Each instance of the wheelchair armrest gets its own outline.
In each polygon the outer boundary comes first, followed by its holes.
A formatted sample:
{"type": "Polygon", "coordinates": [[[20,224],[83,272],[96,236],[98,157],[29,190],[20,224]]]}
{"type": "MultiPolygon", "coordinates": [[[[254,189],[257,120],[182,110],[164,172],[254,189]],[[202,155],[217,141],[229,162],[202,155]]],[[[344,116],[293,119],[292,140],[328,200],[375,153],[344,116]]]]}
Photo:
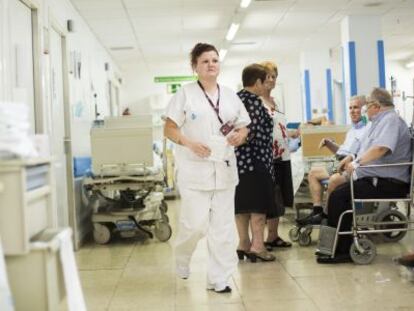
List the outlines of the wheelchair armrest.
{"type": "Polygon", "coordinates": [[[382,167],[399,166],[412,166],[414,163],[414,162],[403,162],[401,163],[396,163],[380,164],[362,165],[361,165],[357,168],[363,168],[378,167],[382,167]]]}

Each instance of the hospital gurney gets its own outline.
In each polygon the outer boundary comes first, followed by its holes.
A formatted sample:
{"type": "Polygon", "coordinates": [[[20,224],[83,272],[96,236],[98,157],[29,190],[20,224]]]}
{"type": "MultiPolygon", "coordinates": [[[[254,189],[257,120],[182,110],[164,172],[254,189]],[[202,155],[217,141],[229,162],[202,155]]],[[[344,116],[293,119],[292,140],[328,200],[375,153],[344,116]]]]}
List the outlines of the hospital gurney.
{"type": "Polygon", "coordinates": [[[132,237],[142,231],[152,238],[154,234],[160,241],[167,241],[171,237],[172,231],[167,214],[167,205],[164,201],[163,189],[165,184],[162,168],[153,167],[152,134],[152,116],[148,116],[107,118],[94,126],[91,130],[92,174],[84,179],[83,184],[84,197],[87,203],[93,209],[92,221],[94,229],[93,233],[95,241],[100,244],[108,243],[114,234],[118,234],[123,237],[132,237]]]}

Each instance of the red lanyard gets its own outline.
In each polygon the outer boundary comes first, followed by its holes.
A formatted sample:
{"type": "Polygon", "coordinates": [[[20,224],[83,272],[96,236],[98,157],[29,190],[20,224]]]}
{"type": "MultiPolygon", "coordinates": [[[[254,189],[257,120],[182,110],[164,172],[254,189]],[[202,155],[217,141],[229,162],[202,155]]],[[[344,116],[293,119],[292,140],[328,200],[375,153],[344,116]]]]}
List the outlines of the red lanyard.
{"type": "Polygon", "coordinates": [[[210,105],[214,110],[217,116],[220,123],[223,124],[223,122],[219,114],[220,95],[220,88],[218,84],[217,83],[218,92],[218,96],[216,105],[214,105],[212,101],[208,95],[207,94],[204,88],[200,82],[201,81],[197,81],[198,84],[202,90],[206,98],[210,105]]]}

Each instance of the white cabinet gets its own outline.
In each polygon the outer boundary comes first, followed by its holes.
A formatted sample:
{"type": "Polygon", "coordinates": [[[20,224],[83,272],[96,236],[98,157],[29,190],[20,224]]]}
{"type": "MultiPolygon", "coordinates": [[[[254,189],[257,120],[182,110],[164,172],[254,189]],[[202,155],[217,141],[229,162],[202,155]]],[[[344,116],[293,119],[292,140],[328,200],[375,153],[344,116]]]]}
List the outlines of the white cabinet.
{"type": "Polygon", "coordinates": [[[0,187],[2,190],[0,193],[0,236],[2,236],[3,247],[5,255],[18,255],[27,254],[30,249],[30,239],[37,234],[49,227],[54,227],[54,214],[52,202],[51,179],[51,169],[50,160],[40,159],[34,160],[20,160],[0,161],[0,187]]]}
{"type": "Polygon", "coordinates": [[[16,311],[32,310],[51,311],[58,310],[61,302],[65,295],[64,279],[61,261],[59,256],[60,246],[60,242],[57,236],[62,229],[56,229],[52,230],[46,230],[36,237],[31,244],[31,250],[27,255],[21,256],[6,256],[7,273],[9,277],[11,290],[15,303],[15,307],[16,311]]]}

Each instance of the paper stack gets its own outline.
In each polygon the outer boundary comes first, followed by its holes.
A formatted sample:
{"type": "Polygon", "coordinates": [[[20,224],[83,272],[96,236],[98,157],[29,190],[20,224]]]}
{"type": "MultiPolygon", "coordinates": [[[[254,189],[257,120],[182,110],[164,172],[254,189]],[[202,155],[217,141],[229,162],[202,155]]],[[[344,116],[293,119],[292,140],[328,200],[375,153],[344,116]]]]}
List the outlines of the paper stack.
{"type": "Polygon", "coordinates": [[[30,125],[29,120],[29,113],[27,105],[18,103],[4,102],[0,102],[0,159],[6,159],[15,157],[26,158],[39,156],[38,155],[33,142],[29,134],[30,125]]]}

